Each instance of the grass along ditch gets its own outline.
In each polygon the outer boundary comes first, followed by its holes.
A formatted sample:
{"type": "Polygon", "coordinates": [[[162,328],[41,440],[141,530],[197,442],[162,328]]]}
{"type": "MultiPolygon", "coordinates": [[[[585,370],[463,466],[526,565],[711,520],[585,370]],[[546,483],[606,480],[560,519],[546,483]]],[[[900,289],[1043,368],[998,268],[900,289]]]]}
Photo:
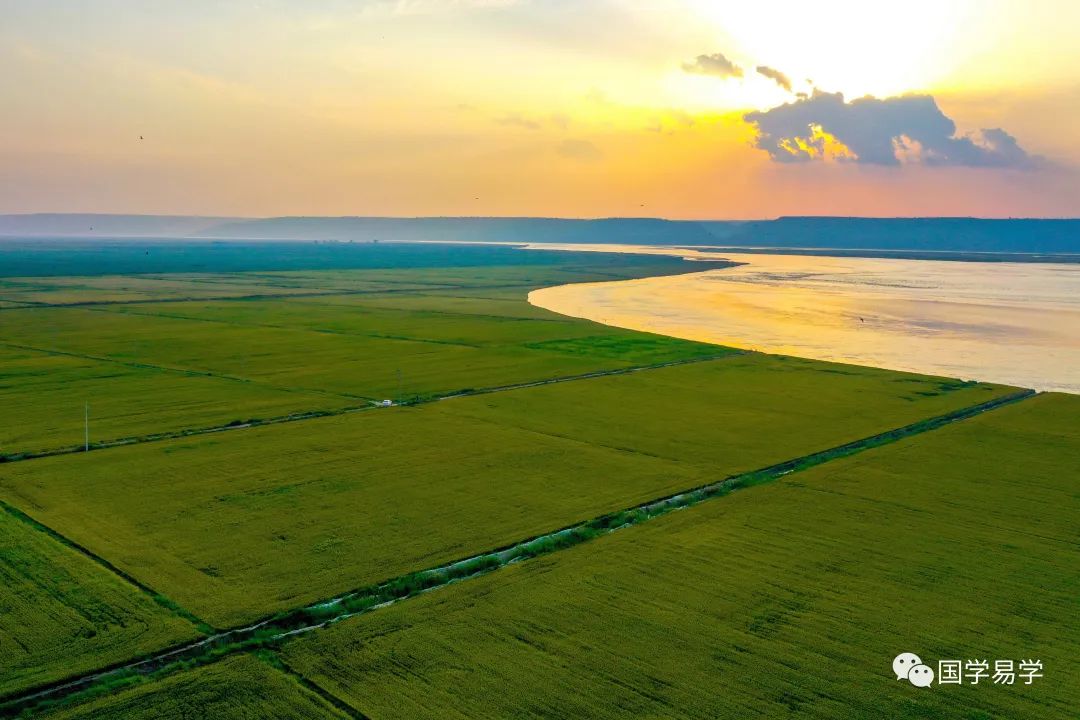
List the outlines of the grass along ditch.
{"type": "Polygon", "coordinates": [[[207,664],[238,652],[273,646],[289,638],[462,580],[488,573],[509,564],[562,550],[615,531],[740,489],[762,484],[797,471],[932,430],[1036,395],[1032,390],[1023,390],[820,451],[669,495],[437,567],[408,574],[294,610],[279,613],[256,623],[219,633],[152,656],[0,700],[0,716],[8,717],[74,702],[191,667],[207,664]]]}

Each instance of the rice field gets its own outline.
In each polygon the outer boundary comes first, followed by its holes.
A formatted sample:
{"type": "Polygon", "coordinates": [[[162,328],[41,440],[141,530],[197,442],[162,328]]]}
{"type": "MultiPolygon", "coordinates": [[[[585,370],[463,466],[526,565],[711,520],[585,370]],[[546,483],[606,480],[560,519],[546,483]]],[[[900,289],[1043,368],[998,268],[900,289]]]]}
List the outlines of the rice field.
{"type": "Polygon", "coordinates": [[[1080,466],[1080,397],[1042,396],[679,512],[548,557],[527,562],[344,622],[287,644],[282,654],[291,667],[372,718],[643,717],[969,718],[1066,718],[1080,708],[1080,677],[1073,671],[1080,648],[1080,627],[1074,622],[1080,579],[1077,478],[1073,469],[1080,466]],[[901,652],[915,652],[936,670],[943,659],[1042,660],[1044,676],[1011,684],[980,683],[917,688],[891,673],[892,659],[901,652]]]}
{"type": "MultiPolygon", "coordinates": [[[[82,257],[91,275],[65,276],[42,255],[19,248],[0,249],[23,272],[54,276],[0,277],[0,462],[0,535],[0,697],[130,660],[199,635],[186,612],[217,628],[236,627],[352,590],[503,546],[647,501],[1003,397],[1015,388],[749,353],[606,327],[536,309],[525,298],[533,287],[700,269],[681,261],[446,247],[154,246],[118,246],[68,248],[56,258],[82,257]],[[25,460],[22,454],[80,445],[89,403],[91,443],[224,426],[300,413],[358,412],[25,460]],[[639,367],[644,370],[437,400],[442,395],[639,367]],[[35,520],[105,560],[115,573],[42,529],[35,520]],[[384,397],[415,404],[376,409],[384,397]],[[206,272],[211,256],[229,271],[206,272]]],[[[1080,704],[1080,689],[1065,669],[1080,650],[1074,616],[1080,573],[1075,467],[1080,466],[1080,398],[1041,396],[616,532],[603,538],[443,588],[271,648],[279,653],[242,654],[145,678],[113,677],[75,704],[58,704],[49,718],[342,717],[345,702],[369,718],[628,717],[1063,717],[1080,704]],[[912,688],[889,676],[890,659],[902,650],[937,659],[958,654],[1042,657],[1046,681],[1033,686],[912,688]]]]}
{"type": "Polygon", "coordinates": [[[149,683],[126,688],[121,686],[110,694],[77,706],[60,708],[39,715],[50,720],[183,720],[209,718],[216,720],[232,720],[266,718],[281,720],[330,720],[350,717],[295,680],[270,665],[250,655],[240,655],[223,660],[219,663],[178,674],[169,675],[149,683]]]}
{"type": "MultiPolygon", "coordinates": [[[[85,405],[92,406],[91,441],[102,442],[310,412],[332,411],[385,399],[407,400],[597,371],[724,354],[723,348],[609,328],[539,310],[525,302],[527,273],[517,268],[456,268],[448,270],[299,272],[120,278],[113,277],[0,279],[10,285],[26,281],[60,304],[6,307],[0,313],[0,457],[81,445],[85,405]],[[167,303],[115,302],[112,292],[156,294],[167,303]],[[505,282],[515,288],[510,296],[495,298],[424,293],[505,290],[505,282]],[[247,299],[207,302],[197,298],[234,290],[247,299]],[[83,306],[63,306],[77,297],[83,306]]],[[[555,280],[560,271],[556,267],[539,273],[532,282],[555,280]]]]}
{"type": "Polygon", "coordinates": [[[477,396],[413,407],[379,409],[357,414],[47,458],[0,467],[0,497],[95,551],[215,626],[228,627],[406,573],[447,562],[737,473],[815,452],[951,410],[983,402],[1007,389],[965,384],[947,392],[918,394],[938,381],[895,382],[886,374],[840,372],[833,366],[775,360],[761,356],[736,356],[616,378],[592,379],[477,396]],[[770,378],[783,378],[782,391],[753,393],[770,378]],[[548,419],[526,422],[518,408],[546,415],[548,419]],[[661,372],[655,389],[648,381],[661,372]],[[859,409],[873,402],[873,413],[859,409]]]}
{"type": "Polygon", "coordinates": [[[165,274],[141,276],[52,277],[0,278],[0,297],[8,301],[36,305],[104,304],[216,297],[243,297],[251,295],[271,294],[284,296],[312,292],[302,286],[283,280],[236,273],[229,275],[175,275],[165,274]]]}
{"type": "Polygon", "coordinates": [[[607,329],[582,321],[463,316],[421,311],[367,311],[358,307],[231,303],[206,307],[190,303],[139,313],[139,307],[126,306],[124,312],[69,308],[11,310],[6,318],[12,344],[113,362],[136,364],[242,380],[269,389],[328,393],[349,398],[382,398],[396,394],[400,370],[402,391],[411,395],[452,392],[472,387],[488,387],[634,365],[721,354],[715,346],[607,329]],[[602,346],[600,353],[589,353],[589,344],[602,346]],[[570,348],[553,341],[576,343],[570,348]]]}
{"type": "Polygon", "coordinates": [[[330,410],[356,406],[358,401],[317,393],[270,388],[227,378],[216,377],[3,346],[0,343],[0,456],[17,456],[22,453],[85,445],[86,422],[89,418],[91,444],[148,434],[225,425],[260,418],[272,418],[315,409],[330,410]]]}
{"type": "Polygon", "coordinates": [[[986,402],[1011,390],[1003,386],[967,383],[875,369],[752,354],[710,362],[593,379],[587,385],[567,383],[483,396],[467,402],[437,405],[440,412],[545,434],[700,466],[705,471],[723,476],[752,470],[775,462],[779,456],[795,457],[963,407],[986,402]]]}
{"type": "Polygon", "coordinates": [[[198,636],[194,626],[161,606],[148,595],[86,557],[0,507],[0,697],[155,651],[198,636]]]}

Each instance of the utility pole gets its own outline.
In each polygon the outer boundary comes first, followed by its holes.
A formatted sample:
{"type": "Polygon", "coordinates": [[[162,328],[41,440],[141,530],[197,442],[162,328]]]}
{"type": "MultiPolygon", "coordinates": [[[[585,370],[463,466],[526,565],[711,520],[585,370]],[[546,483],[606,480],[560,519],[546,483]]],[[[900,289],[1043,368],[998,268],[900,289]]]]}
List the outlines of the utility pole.
{"type": "Polygon", "coordinates": [[[403,404],[404,398],[403,393],[403,389],[402,372],[400,368],[397,369],[398,391],[398,404],[403,404]]]}
{"type": "Polygon", "coordinates": [[[89,403],[87,402],[84,408],[84,451],[89,451],[89,403]]]}

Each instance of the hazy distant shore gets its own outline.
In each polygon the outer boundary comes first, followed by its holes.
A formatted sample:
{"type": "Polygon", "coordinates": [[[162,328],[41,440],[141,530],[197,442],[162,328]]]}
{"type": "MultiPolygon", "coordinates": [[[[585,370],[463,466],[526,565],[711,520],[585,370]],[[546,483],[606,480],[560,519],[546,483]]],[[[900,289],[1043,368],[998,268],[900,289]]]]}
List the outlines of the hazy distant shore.
{"type": "Polygon", "coordinates": [[[140,238],[370,242],[464,241],[473,242],[622,244],[704,247],[815,249],[844,252],[952,253],[973,253],[1031,255],[1080,255],[1080,219],[1052,219],[786,217],[770,220],[678,220],[618,217],[586,219],[537,217],[289,217],[259,218],[49,213],[45,214],[0,215],[0,236],[30,238],[34,237],[115,239],[140,238]]]}

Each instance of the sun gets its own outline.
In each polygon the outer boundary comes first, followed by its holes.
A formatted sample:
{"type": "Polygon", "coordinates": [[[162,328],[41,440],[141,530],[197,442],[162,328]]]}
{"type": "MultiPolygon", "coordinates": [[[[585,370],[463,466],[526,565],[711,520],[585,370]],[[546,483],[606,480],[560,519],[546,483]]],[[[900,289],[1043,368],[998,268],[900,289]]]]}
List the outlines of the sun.
{"type": "MultiPolygon", "coordinates": [[[[777,103],[777,88],[768,88],[769,81],[752,72],[757,64],[774,67],[791,77],[796,92],[816,87],[852,98],[870,94],[880,97],[930,90],[953,70],[965,39],[965,26],[976,17],[977,3],[967,0],[946,3],[911,0],[900,5],[848,0],[790,3],[786,10],[775,3],[719,3],[712,0],[686,0],[694,11],[717,30],[717,48],[749,69],[745,79],[727,81],[727,90],[716,90],[717,82],[711,83],[716,102],[725,104],[742,102],[743,106],[759,108],[777,103]]],[[[688,82],[683,86],[690,97],[699,99],[705,84],[688,82]]]]}

